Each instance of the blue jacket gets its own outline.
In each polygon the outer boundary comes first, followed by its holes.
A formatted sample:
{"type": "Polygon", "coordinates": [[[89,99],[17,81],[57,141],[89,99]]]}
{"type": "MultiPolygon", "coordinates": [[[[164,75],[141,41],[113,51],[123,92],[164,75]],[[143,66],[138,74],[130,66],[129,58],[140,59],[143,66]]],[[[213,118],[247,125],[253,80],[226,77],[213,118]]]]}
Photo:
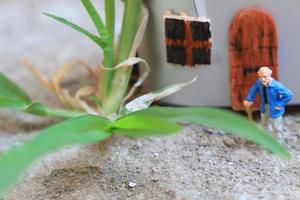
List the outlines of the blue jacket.
{"type": "MultiPolygon", "coordinates": [[[[293,93],[287,88],[282,84],[274,79],[273,78],[270,84],[266,89],[266,94],[269,106],[270,106],[270,116],[271,118],[275,118],[279,117],[283,115],[285,111],[284,107],[293,97],[293,93]],[[274,108],[278,106],[282,108],[279,110],[274,108]]],[[[265,102],[265,98],[263,94],[263,85],[261,80],[258,80],[251,88],[247,97],[247,101],[253,102],[259,91],[261,95],[261,104],[260,108],[262,113],[265,113],[265,106],[264,108],[265,102]]]]}

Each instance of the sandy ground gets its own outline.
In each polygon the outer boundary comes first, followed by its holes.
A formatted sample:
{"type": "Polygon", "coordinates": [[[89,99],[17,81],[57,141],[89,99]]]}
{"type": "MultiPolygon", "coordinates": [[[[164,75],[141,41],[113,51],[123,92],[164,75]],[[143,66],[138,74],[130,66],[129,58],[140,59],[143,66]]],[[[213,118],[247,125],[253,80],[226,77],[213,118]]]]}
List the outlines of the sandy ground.
{"type": "MultiPolygon", "coordinates": [[[[7,195],[5,199],[112,199],[292,199],[300,199],[300,148],[299,144],[300,138],[299,128],[300,124],[300,113],[293,112],[285,117],[289,123],[287,132],[279,140],[288,147],[293,156],[293,160],[285,161],[248,142],[224,132],[190,124],[186,125],[181,134],[160,138],[152,138],[132,139],[119,136],[114,136],[104,142],[88,145],[74,145],[44,157],[33,165],[21,181],[7,195]]],[[[53,121],[45,121],[38,118],[25,115],[17,117],[17,113],[6,111],[0,114],[1,121],[9,116],[6,124],[1,123],[0,130],[0,149],[3,151],[13,144],[17,144],[33,136],[38,129],[53,121]]]]}
{"type": "MultiPolygon", "coordinates": [[[[187,124],[181,134],[160,138],[131,139],[115,135],[106,141],[95,144],[70,146],[42,158],[30,167],[23,179],[5,196],[6,200],[83,199],[227,199],[247,200],[252,199],[300,199],[300,112],[294,111],[286,115],[287,129],[281,137],[280,141],[287,146],[293,156],[293,160],[285,161],[242,139],[229,135],[223,131],[187,124]]],[[[21,85],[30,95],[35,100],[56,107],[61,107],[54,94],[43,87],[25,68],[20,61],[25,58],[30,60],[42,71],[49,76],[56,70],[58,65],[75,60],[82,59],[93,65],[99,64],[100,50],[93,44],[76,33],[44,17],[40,17],[42,11],[48,11],[67,17],[90,28],[92,24],[86,22],[88,19],[86,13],[77,11],[82,9],[78,1],[68,0],[60,1],[59,5],[53,1],[39,0],[22,1],[18,0],[2,0],[0,10],[0,70],[21,85]]],[[[0,110],[0,154],[13,145],[17,145],[37,134],[39,130],[57,121],[56,119],[42,118],[6,110],[0,110]]]]}

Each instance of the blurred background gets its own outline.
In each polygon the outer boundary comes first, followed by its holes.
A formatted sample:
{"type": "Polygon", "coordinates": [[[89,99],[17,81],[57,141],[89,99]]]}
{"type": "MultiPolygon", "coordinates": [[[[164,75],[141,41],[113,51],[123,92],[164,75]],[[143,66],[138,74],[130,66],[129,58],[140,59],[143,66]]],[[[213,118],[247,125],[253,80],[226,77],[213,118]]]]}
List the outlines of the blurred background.
{"type": "MultiPolygon", "coordinates": [[[[60,104],[55,95],[48,89],[43,86],[27,69],[22,62],[22,60],[28,60],[37,68],[50,78],[59,67],[64,64],[79,60],[83,60],[93,66],[101,64],[102,60],[102,50],[95,44],[83,35],[60,23],[42,14],[44,12],[52,13],[67,19],[81,26],[96,34],[96,30],[83,6],[80,1],[68,0],[0,0],[0,72],[4,73],[13,80],[17,82],[35,101],[43,102],[50,106],[56,106],[60,104]]],[[[120,1],[116,1],[116,38],[118,37],[121,26],[121,20],[123,13],[123,3],[120,1]]],[[[105,20],[104,7],[104,0],[94,0],[92,1],[100,13],[101,17],[105,20]]]]}

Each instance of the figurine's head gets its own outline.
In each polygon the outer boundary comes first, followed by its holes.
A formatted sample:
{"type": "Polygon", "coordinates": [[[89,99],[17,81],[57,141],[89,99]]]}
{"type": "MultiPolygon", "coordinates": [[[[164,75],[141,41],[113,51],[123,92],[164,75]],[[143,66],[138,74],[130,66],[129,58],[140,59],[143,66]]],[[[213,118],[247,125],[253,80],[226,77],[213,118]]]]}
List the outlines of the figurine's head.
{"type": "Polygon", "coordinates": [[[272,79],[272,70],[269,68],[265,66],[261,67],[258,71],[258,73],[259,79],[263,82],[261,83],[265,86],[268,86],[270,83],[272,79]]]}

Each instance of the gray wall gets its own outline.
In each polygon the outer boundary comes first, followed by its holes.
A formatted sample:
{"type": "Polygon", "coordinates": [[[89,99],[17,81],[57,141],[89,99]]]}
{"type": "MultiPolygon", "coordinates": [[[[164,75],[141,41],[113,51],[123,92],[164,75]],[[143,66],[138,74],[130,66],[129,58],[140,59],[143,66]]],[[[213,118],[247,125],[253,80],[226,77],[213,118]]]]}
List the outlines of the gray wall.
{"type": "Polygon", "coordinates": [[[199,66],[194,69],[171,65],[165,62],[166,56],[164,38],[163,14],[170,9],[177,11],[184,11],[193,16],[197,15],[193,0],[169,0],[149,0],[148,3],[150,11],[150,20],[147,33],[143,44],[141,48],[140,54],[148,60],[153,70],[147,84],[149,89],[157,89],[176,82],[189,80],[198,74],[198,81],[175,94],[164,99],[163,102],[174,104],[196,105],[228,106],[231,104],[229,74],[230,71],[228,46],[229,42],[229,30],[232,19],[239,10],[246,7],[253,6],[264,8],[272,14],[278,26],[279,38],[279,80],[294,92],[295,97],[292,103],[300,103],[300,85],[298,77],[300,73],[300,69],[298,65],[300,62],[299,49],[300,51],[300,37],[298,37],[300,30],[300,11],[300,1],[294,0],[283,1],[281,0],[228,0],[224,1],[216,0],[205,0],[207,17],[211,19],[212,38],[213,42],[212,55],[212,64],[199,66]]]}

